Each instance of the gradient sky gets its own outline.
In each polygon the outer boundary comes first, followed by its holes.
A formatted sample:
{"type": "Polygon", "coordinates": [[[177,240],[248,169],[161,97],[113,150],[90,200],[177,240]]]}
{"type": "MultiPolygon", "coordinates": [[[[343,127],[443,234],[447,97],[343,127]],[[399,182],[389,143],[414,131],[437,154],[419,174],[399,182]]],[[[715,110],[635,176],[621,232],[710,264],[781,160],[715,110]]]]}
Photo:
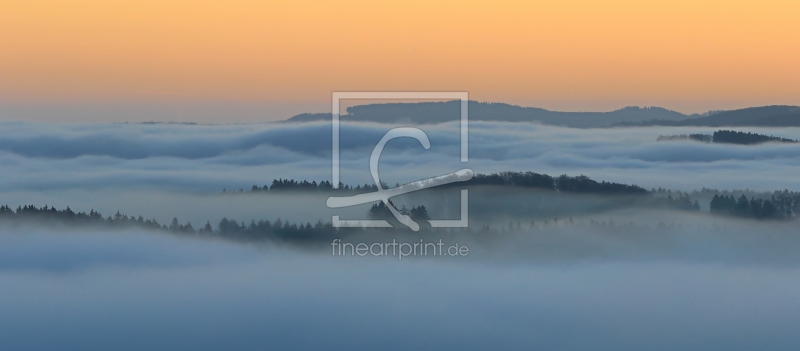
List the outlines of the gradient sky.
{"type": "Polygon", "coordinates": [[[79,120],[204,120],[218,113],[223,121],[248,121],[284,118],[298,112],[328,110],[331,91],[378,90],[469,91],[471,99],[504,102],[562,110],[610,110],[629,105],[657,105],[688,113],[769,104],[800,104],[800,0],[740,1],[736,0],[490,1],[230,1],[6,0],[0,4],[0,86],[0,119],[79,120]],[[93,106],[88,115],[68,115],[69,106],[93,106]],[[126,110],[138,111],[136,116],[117,113],[126,110]],[[207,114],[202,118],[191,114],[201,110],[207,114]]]}

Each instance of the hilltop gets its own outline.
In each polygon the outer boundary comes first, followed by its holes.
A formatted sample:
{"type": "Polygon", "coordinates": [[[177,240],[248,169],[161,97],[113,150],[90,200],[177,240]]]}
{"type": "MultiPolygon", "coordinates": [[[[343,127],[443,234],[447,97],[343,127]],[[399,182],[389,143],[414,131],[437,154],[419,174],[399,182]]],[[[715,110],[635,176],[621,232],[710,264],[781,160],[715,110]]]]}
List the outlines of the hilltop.
{"type": "MultiPolygon", "coordinates": [[[[608,127],[616,123],[629,122],[638,123],[653,119],[675,121],[690,117],[688,115],[658,107],[628,107],[608,112],[562,112],[533,107],[525,107],[501,103],[493,103],[469,101],[469,121],[532,122],[560,126],[582,128],[608,127]]],[[[346,114],[341,114],[341,120],[348,121],[370,122],[396,124],[434,124],[460,120],[460,101],[447,101],[445,102],[396,103],[372,104],[353,106],[346,109],[346,114]]],[[[285,122],[305,122],[327,120],[331,119],[331,113],[305,113],[290,118],[285,122]]]]}
{"type": "Polygon", "coordinates": [[[637,123],[627,122],[618,123],[614,126],[705,126],[709,127],[730,126],[752,126],[771,127],[800,126],[800,107],[796,106],[775,105],[771,106],[756,107],[720,112],[709,116],[685,119],[677,121],[662,119],[655,119],[637,123]]]}
{"type": "MultiPolygon", "coordinates": [[[[525,107],[501,103],[469,101],[469,121],[519,122],[542,123],[540,124],[578,128],[589,128],[650,126],[800,126],[800,106],[765,106],[726,111],[710,111],[706,113],[688,115],[660,107],[639,107],[633,106],[606,112],[562,112],[533,107],[525,107]]],[[[444,102],[386,103],[359,105],[348,107],[345,114],[341,115],[341,121],[350,121],[395,124],[433,124],[458,121],[460,117],[460,101],[446,101],[444,102]]],[[[330,120],[331,113],[304,113],[289,118],[284,122],[295,123],[330,120]]]]}

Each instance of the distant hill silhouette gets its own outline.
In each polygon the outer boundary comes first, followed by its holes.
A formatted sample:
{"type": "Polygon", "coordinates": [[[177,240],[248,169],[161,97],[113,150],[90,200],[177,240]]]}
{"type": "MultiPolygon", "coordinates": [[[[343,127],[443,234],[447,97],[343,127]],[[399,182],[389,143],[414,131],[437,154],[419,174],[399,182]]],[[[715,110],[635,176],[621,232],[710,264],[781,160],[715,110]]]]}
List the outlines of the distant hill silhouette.
{"type": "Polygon", "coordinates": [[[720,130],[713,133],[713,135],[705,134],[700,134],[660,135],[656,141],[674,141],[689,140],[710,143],[738,144],[741,145],[752,145],[770,142],[789,143],[798,143],[798,141],[786,138],[765,135],[749,132],[742,132],[726,130],[720,130]]]}
{"type": "MultiPolygon", "coordinates": [[[[530,122],[561,126],[581,128],[607,127],[617,123],[628,122],[638,123],[649,120],[660,120],[677,121],[691,117],[680,113],[658,107],[629,107],[609,112],[561,112],[532,107],[524,107],[501,103],[492,103],[469,101],[469,120],[474,121],[530,122]]],[[[395,103],[369,104],[349,107],[341,117],[342,121],[355,121],[400,124],[433,124],[460,120],[460,101],[447,101],[445,102],[395,103]]],[[[319,113],[313,114],[305,113],[290,118],[285,122],[304,122],[330,120],[330,113],[319,113]]]]}
{"type": "MultiPolygon", "coordinates": [[[[727,111],[714,111],[701,115],[697,114],[687,115],[659,107],[628,107],[608,112],[561,112],[532,107],[525,107],[501,103],[492,103],[469,101],[469,120],[474,121],[530,122],[577,128],[589,128],[642,126],[800,126],[800,106],[766,106],[727,111]]],[[[460,118],[460,101],[447,101],[445,102],[393,103],[369,104],[349,107],[341,117],[342,121],[354,121],[396,124],[432,124],[456,121],[460,118]]],[[[305,122],[330,120],[330,113],[304,113],[290,118],[285,122],[305,122]]]]}
{"type": "Polygon", "coordinates": [[[747,133],[735,131],[723,130],[713,133],[713,143],[727,143],[745,145],[759,144],[769,142],[792,143],[797,143],[797,141],[790,139],[759,134],[749,132],[747,133]]]}
{"type": "Polygon", "coordinates": [[[696,118],[691,118],[677,121],[661,119],[656,119],[637,123],[633,122],[624,122],[615,124],[615,126],[705,126],[709,127],[730,126],[767,126],[771,127],[794,126],[800,126],[800,107],[796,106],[788,106],[777,105],[771,106],[755,107],[721,112],[708,116],[696,118]]]}

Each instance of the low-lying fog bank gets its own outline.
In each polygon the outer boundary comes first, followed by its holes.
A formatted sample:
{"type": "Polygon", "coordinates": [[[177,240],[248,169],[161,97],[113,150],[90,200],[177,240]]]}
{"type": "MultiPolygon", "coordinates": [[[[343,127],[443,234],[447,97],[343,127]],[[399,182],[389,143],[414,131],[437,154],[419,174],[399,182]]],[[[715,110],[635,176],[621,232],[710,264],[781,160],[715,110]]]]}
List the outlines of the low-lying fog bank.
{"type": "MultiPolygon", "coordinates": [[[[4,349],[15,350],[267,349],[489,349],[499,347],[509,350],[552,349],[591,350],[690,349],[701,350],[794,349],[800,342],[795,326],[800,322],[800,304],[795,296],[800,286],[800,272],[795,265],[746,264],[751,256],[771,257],[773,247],[785,243],[787,252],[797,245],[787,234],[752,233],[712,234],[685,233],[680,240],[690,240],[707,255],[714,246],[726,253],[726,259],[698,261],[675,256],[661,260],[620,260],[601,257],[591,260],[553,260],[537,263],[521,259],[480,260],[480,249],[466,257],[432,257],[404,260],[388,257],[345,257],[285,248],[235,244],[216,240],[194,240],[144,232],[57,232],[27,229],[18,231],[0,230],[0,339],[4,349]]],[[[602,246],[629,251],[625,232],[602,237],[598,234],[560,231],[532,235],[534,254],[561,255],[577,236],[592,236],[591,252],[602,246]]],[[[494,252],[495,257],[522,255],[501,245],[494,252]]]]}
{"type": "MultiPolygon", "coordinates": [[[[758,265],[794,267],[800,263],[800,249],[799,222],[795,220],[752,220],[682,211],[624,209],[597,214],[551,218],[522,219],[511,216],[491,221],[470,221],[470,228],[430,228],[425,221],[419,221],[421,228],[417,233],[395,221],[390,221],[396,228],[333,228],[330,223],[303,224],[280,221],[222,221],[208,230],[201,227],[189,232],[168,223],[162,228],[123,221],[86,222],[6,220],[0,221],[0,232],[8,240],[24,242],[29,239],[58,254],[62,242],[73,242],[72,235],[78,239],[97,238],[99,243],[89,243],[88,251],[107,241],[115,242],[116,238],[131,239],[129,232],[145,233],[142,237],[163,238],[174,245],[201,243],[221,243],[222,247],[243,246],[267,251],[289,250],[316,255],[389,256],[399,259],[427,259],[442,256],[441,250],[453,245],[468,246],[469,253],[462,258],[466,262],[544,263],[622,261],[631,262],[648,261],[715,262],[737,265],[758,265]],[[429,256],[420,252],[398,254],[395,242],[436,250],[436,245],[445,245],[429,256]],[[353,248],[360,243],[377,250],[355,253],[353,248]],[[393,254],[385,253],[386,245],[393,246],[393,254]],[[43,238],[54,238],[51,243],[43,238]]],[[[149,255],[143,255],[140,261],[146,263],[149,255]]],[[[7,257],[18,255],[8,251],[7,257]]],[[[133,263],[140,258],[130,257],[133,263]]],[[[51,260],[44,260],[45,264],[52,264],[51,260]]]]}
{"type": "MultiPolygon", "coordinates": [[[[209,192],[265,185],[278,177],[321,181],[331,179],[331,125],[326,123],[189,126],[185,125],[85,124],[66,125],[12,122],[0,122],[0,162],[6,175],[0,181],[0,193],[24,191],[151,189],[209,192]]],[[[455,123],[422,126],[431,141],[430,149],[424,150],[416,140],[397,139],[388,143],[381,158],[381,178],[390,184],[403,183],[456,171],[466,166],[478,173],[509,171],[532,171],[554,175],[587,175],[595,179],[639,185],[648,189],[661,187],[685,191],[703,188],[774,190],[800,190],[800,180],[793,176],[800,171],[800,144],[729,145],[700,143],[688,141],[657,142],[658,135],[709,133],[715,128],[687,127],[615,128],[599,130],[574,129],[523,123],[470,123],[469,164],[460,164],[459,124],[455,123]]],[[[370,152],[390,126],[365,123],[343,123],[341,131],[341,181],[350,184],[372,183],[368,166],[370,152]]],[[[800,128],[740,128],[731,129],[796,139],[800,138],[800,128]]]]}

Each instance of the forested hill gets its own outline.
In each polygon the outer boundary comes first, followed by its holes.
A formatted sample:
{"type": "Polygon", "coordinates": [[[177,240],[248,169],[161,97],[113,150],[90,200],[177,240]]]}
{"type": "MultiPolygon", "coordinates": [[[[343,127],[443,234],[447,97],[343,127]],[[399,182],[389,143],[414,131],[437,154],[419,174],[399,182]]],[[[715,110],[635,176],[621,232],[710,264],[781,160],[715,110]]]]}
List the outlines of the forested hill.
{"type": "Polygon", "coordinates": [[[708,126],[712,127],[725,126],[758,126],[771,127],[800,126],[800,107],[796,106],[763,106],[736,110],[719,112],[709,116],[679,120],[655,119],[642,122],[623,122],[615,124],[615,126],[708,126]]]}
{"type": "MultiPolygon", "coordinates": [[[[800,106],[765,106],[726,111],[712,111],[708,113],[688,115],[658,107],[628,107],[608,112],[561,112],[532,107],[524,107],[502,103],[491,103],[470,101],[468,107],[470,121],[527,122],[578,128],[589,128],[642,126],[800,126],[800,106]]],[[[460,101],[447,101],[443,102],[400,103],[367,104],[349,107],[341,117],[342,121],[353,121],[398,124],[431,124],[456,121],[460,118],[460,101]]],[[[307,113],[295,116],[285,121],[290,123],[331,120],[331,113],[307,113]]]]}
{"type": "Polygon", "coordinates": [[[748,132],[749,133],[725,130],[721,130],[713,133],[713,142],[718,143],[728,143],[746,145],[758,144],[768,142],[796,143],[797,141],[790,139],[759,134],[748,132]]]}
{"type": "Polygon", "coordinates": [[[765,135],[749,132],[743,132],[727,130],[718,130],[713,135],[705,134],[660,135],[656,141],[668,141],[689,140],[710,143],[736,144],[743,145],[752,145],[770,142],[787,143],[798,143],[798,141],[786,138],[765,135]]]}
{"type": "MultiPolygon", "coordinates": [[[[532,107],[524,107],[502,103],[492,103],[469,101],[468,109],[470,121],[531,122],[561,126],[581,128],[606,127],[616,123],[627,122],[637,123],[653,119],[661,120],[676,121],[692,117],[677,112],[658,107],[628,107],[608,112],[561,112],[532,107]]],[[[445,102],[396,103],[370,104],[349,107],[341,117],[342,121],[356,121],[399,124],[397,123],[433,124],[460,120],[460,101],[447,101],[445,102]]],[[[285,122],[302,122],[330,120],[330,113],[307,114],[295,115],[285,122]]]]}
{"type": "MultiPolygon", "coordinates": [[[[532,172],[503,172],[488,174],[477,174],[471,179],[467,181],[448,184],[440,187],[462,187],[485,186],[516,187],[532,188],[571,193],[600,194],[627,195],[637,195],[648,194],[648,190],[638,186],[604,181],[596,181],[584,175],[576,176],[561,175],[556,177],[532,172]]],[[[334,191],[357,192],[373,192],[378,190],[374,184],[368,184],[352,186],[340,183],[338,189],[334,189],[329,181],[311,182],[305,180],[299,181],[292,179],[274,179],[270,185],[253,185],[248,191],[253,193],[264,192],[299,191],[334,191]]],[[[383,184],[383,188],[392,188],[388,184],[383,184]]],[[[243,188],[237,192],[246,192],[243,188]]],[[[230,192],[226,189],[223,189],[224,193],[230,192]]],[[[238,191],[230,191],[234,193],[238,191]]]]}

